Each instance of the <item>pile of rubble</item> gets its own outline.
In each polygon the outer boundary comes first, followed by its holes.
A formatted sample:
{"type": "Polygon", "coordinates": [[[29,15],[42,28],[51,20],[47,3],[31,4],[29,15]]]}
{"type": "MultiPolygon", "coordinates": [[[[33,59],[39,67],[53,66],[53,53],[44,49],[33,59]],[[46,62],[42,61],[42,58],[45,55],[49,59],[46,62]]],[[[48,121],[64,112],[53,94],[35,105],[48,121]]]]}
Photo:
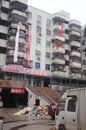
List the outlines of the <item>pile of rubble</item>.
{"type": "Polygon", "coordinates": [[[22,109],[15,113],[13,114],[15,115],[19,115],[17,116],[28,114],[29,116],[33,116],[31,115],[36,116],[48,116],[48,106],[42,106],[44,107],[40,106],[35,106],[35,105],[31,107],[26,107],[22,109]]]}

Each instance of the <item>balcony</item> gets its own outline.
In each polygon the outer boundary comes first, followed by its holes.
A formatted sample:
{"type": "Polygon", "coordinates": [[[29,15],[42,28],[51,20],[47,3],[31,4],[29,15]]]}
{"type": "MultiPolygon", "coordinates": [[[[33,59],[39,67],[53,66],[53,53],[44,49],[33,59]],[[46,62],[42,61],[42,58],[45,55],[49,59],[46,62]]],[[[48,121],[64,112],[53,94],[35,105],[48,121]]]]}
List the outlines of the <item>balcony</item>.
{"type": "Polygon", "coordinates": [[[2,20],[6,20],[7,22],[8,16],[8,15],[2,12],[0,12],[0,19],[1,17],[0,21],[2,18],[2,20]]]}
{"type": "Polygon", "coordinates": [[[11,11],[11,14],[16,14],[21,16],[27,18],[27,15],[25,13],[14,9],[14,10],[11,11]]]}
{"type": "Polygon", "coordinates": [[[65,38],[60,36],[55,35],[55,36],[52,37],[52,40],[59,40],[65,42],[65,38]]]}
{"type": "Polygon", "coordinates": [[[75,35],[79,37],[81,36],[80,32],[72,31],[68,34],[73,35],[75,35]]]}
{"type": "MultiPolygon", "coordinates": [[[[15,28],[17,28],[18,23],[12,23],[11,22],[10,27],[15,28]]],[[[26,30],[26,27],[23,25],[21,25],[20,28],[22,30],[26,30]]]]}
{"type": "Polygon", "coordinates": [[[17,24],[20,20],[22,24],[27,25],[27,17],[23,17],[18,15],[19,14],[10,14],[9,17],[8,21],[10,22],[8,23],[17,22],[17,24]]]}
{"type": "Polygon", "coordinates": [[[80,42],[75,41],[71,41],[70,44],[71,48],[72,46],[81,47],[80,42]]]}
{"type": "Polygon", "coordinates": [[[64,59],[60,59],[56,58],[57,59],[52,59],[52,65],[54,63],[58,64],[65,65],[65,60],[64,59]]]}
{"type": "Polygon", "coordinates": [[[74,56],[81,57],[81,53],[80,52],[72,51],[71,50],[70,56],[74,56]]]}
{"type": "Polygon", "coordinates": [[[65,12],[61,10],[62,11],[57,12],[59,13],[54,13],[52,16],[52,20],[53,18],[60,19],[58,18],[65,19],[67,21],[69,21],[69,13],[65,13],[65,12]]]}
{"type": "Polygon", "coordinates": [[[65,49],[61,47],[57,48],[59,49],[54,48],[52,49],[52,53],[56,52],[55,53],[57,52],[65,54],[65,49]]]}
{"type": "Polygon", "coordinates": [[[0,25],[0,33],[2,33],[7,34],[8,32],[8,28],[4,26],[0,25]]]}
{"type": "Polygon", "coordinates": [[[11,0],[11,2],[18,2],[26,4],[28,3],[28,0],[11,0]]]}
{"type": "Polygon", "coordinates": [[[54,29],[52,30],[56,29],[61,30],[61,25],[57,24],[55,24],[55,26],[54,24],[52,28],[54,29]]]}
{"type": "Polygon", "coordinates": [[[81,22],[80,22],[76,20],[70,20],[69,24],[72,25],[70,24],[74,24],[80,26],[81,26],[81,22]]]}
{"type": "MultiPolygon", "coordinates": [[[[23,38],[19,38],[19,43],[21,44],[22,43],[26,45],[27,43],[25,39],[23,38]]],[[[9,41],[15,41],[15,36],[10,36],[8,40],[9,41]]]]}
{"type": "Polygon", "coordinates": [[[54,71],[53,73],[52,71],[52,76],[61,77],[67,77],[66,73],[64,72],[58,71],[54,71]]]}
{"type": "Polygon", "coordinates": [[[81,79],[81,74],[73,73],[71,74],[70,75],[70,76],[73,80],[73,78],[76,79],[81,79]]]}
{"type": "MultiPolygon", "coordinates": [[[[24,52],[20,52],[19,50],[18,55],[18,57],[26,58],[26,54],[24,52]]],[[[13,56],[14,54],[14,50],[9,50],[7,54],[8,55],[13,56]]]]}
{"type": "Polygon", "coordinates": [[[70,62],[70,67],[79,68],[81,68],[81,63],[72,62],[71,64],[70,62]]]}
{"type": "Polygon", "coordinates": [[[86,75],[82,75],[82,80],[86,80],[86,75]]]}
{"type": "Polygon", "coordinates": [[[24,9],[24,10],[28,8],[27,7],[28,0],[11,0],[11,5],[13,5],[14,7],[14,5],[19,8],[24,9]]]}

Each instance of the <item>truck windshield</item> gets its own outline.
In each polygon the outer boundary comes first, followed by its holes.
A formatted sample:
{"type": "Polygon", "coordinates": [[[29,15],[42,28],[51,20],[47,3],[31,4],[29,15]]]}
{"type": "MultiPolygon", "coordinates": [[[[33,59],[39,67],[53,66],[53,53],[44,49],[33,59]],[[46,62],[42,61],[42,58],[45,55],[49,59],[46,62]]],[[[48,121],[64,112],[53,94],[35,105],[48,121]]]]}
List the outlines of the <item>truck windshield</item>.
{"type": "Polygon", "coordinates": [[[65,107],[65,101],[66,103],[65,99],[61,99],[58,104],[57,107],[56,111],[56,115],[58,115],[60,111],[64,111],[65,107]]]}

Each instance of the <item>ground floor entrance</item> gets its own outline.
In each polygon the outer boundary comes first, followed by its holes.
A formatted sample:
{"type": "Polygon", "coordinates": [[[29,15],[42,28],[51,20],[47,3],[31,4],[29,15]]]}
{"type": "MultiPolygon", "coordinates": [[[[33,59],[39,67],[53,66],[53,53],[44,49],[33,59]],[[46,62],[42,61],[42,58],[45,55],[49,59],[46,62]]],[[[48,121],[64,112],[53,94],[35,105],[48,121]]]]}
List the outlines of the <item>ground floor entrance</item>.
{"type": "Polygon", "coordinates": [[[11,108],[10,107],[12,108],[22,106],[26,106],[28,101],[28,92],[24,89],[20,89],[16,88],[14,89],[6,87],[2,88],[2,91],[0,92],[1,100],[3,104],[3,107],[11,108]]]}

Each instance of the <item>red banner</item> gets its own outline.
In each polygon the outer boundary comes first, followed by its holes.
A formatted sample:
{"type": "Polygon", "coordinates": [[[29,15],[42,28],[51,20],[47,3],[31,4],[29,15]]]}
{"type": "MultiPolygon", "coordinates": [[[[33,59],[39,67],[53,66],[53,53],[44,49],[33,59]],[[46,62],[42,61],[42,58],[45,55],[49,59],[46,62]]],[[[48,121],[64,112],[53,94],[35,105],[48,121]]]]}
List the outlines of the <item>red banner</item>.
{"type": "Polygon", "coordinates": [[[27,65],[28,66],[30,66],[30,51],[31,39],[31,25],[28,25],[28,40],[26,53],[27,65]]]}
{"type": "Polygon", "coordinates": [[[59,33],[57,35],[62,37],[64,34],[64,29],[65,31],[64,24],[63,22],[61,25],[61,29],[59,33]]]}

